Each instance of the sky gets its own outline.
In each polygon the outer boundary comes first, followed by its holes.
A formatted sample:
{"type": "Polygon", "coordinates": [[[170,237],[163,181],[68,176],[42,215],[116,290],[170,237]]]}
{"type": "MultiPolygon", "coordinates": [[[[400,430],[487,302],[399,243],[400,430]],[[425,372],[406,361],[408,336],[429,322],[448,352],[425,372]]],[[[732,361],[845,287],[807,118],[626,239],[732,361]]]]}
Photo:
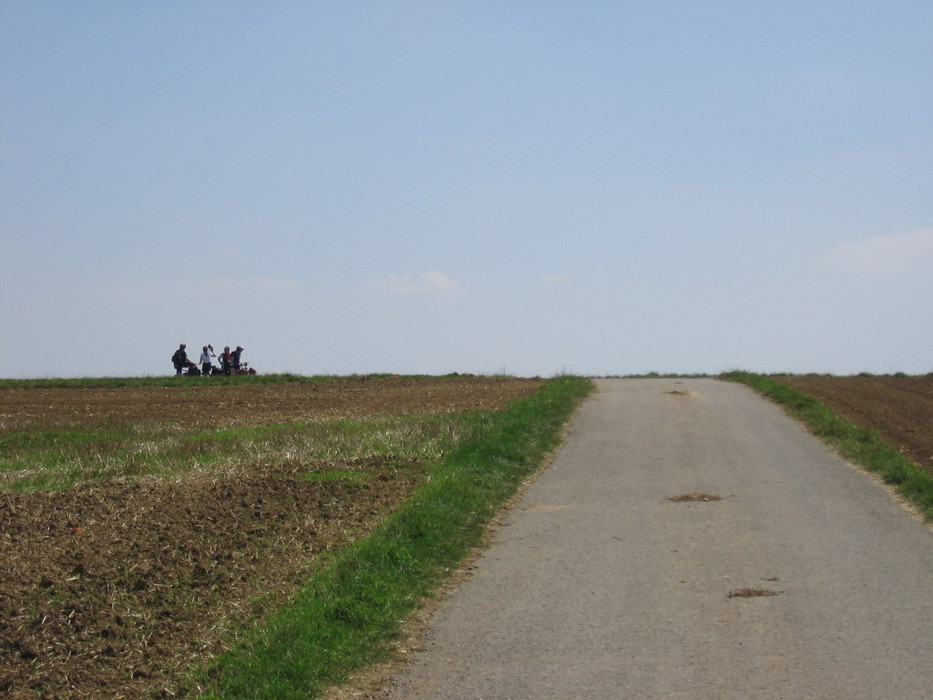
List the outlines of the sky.
{"type": "Polygon", "coordinates": [[[140,376],[174,373],[169,358],[182,341],[196,357],[203,345],[245,347],[243,358],[261,373],[595,375],[722,372],[929,373],[933,362],[933,3],[902,1],[543,0],[253,1],[0,0],[0,377],[140,376]]]}

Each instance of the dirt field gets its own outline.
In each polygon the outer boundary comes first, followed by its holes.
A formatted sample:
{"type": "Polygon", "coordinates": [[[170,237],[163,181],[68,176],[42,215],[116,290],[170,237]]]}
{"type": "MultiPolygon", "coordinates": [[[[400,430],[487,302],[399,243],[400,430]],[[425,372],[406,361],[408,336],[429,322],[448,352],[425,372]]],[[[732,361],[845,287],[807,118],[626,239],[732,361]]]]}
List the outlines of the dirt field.
{"type": "Polygon", "coordinates": [[[208,378],[192,378],[190,387],[94,389],[0,389],[0,430],[22,430],[36,425],[75,426],[96,426],[109,423],[182,422],[188,425],[215,426],[279,423],[294,421],[320,422],[383,415],[415,414],[496,409],[540,386],[541,380],[455,375],[426,381],[392,377],[376,379],[362,378],[311,383],[212,386],[208,378]]]}
{"type": "MultiPolygon", "coordinates": [[[[315,554],[343,544],[372,529],[413,491],[421,474],[417,464],[397,470],[374,458],[322,467],[360,472],[360,481],[311,482],[299,476],[309,465],[173,480],[142,479],[111,481],[51,494],[0,494],[0,695],[11,698],[172,697],[181,692],[177,681],[192,664],[224,649],[233,630],[288,598],[313,569],[315,554]]],[[[183,422],[209,426],[254,424],[499,408],[538,389],[541,381],[460,376],[424,381],[396,378],[308,384],[131,389],[0,390],[0,433],[37,426],[81,427],[116,423],[183,422]]],[[[795,377],[782,380],[827,402],[841,413],[878,428],[886,438],[929,469],[933,463],[933,377],[795,377]]]]}
{"type": "MultiPolygon", "coordinates": [[[[313,569],[315,555],[346,543],[375,527],[390,511],[408,497],[422,475],[420,464],[390,465],[375,457],[337,464],[258,467],[248,473],[193,476],[175,480],[147,478],[88,484],[60,493],[0,493],[0,695],[11,698],[120,697],[172,697],[180,692],[177,679],[196,662],[221,651],[231,641],[231,631],[288,598],[313,569]],[[300,476],[316,469],[359,472],[360,479],[314,482],[300,476]]],[[[386,379],[333,381],[328,383],[146,389],[0,390],[0,432],[52,426],[74,428],[113,424],[181,421],[209,426],[257,424],[496,409],[537,390],[542,381],[461,376],[428,380],[386,379]]]]}
{"type": "Polygon", "coordinates": [[[933,473],[933,375],[919,376],[865,376],[843,377],[816,375],[775,377],[780,381],[818,399],[839,414],[845,416],[857,425],[876,428],[885,440],[927,471],[933,473]]]}

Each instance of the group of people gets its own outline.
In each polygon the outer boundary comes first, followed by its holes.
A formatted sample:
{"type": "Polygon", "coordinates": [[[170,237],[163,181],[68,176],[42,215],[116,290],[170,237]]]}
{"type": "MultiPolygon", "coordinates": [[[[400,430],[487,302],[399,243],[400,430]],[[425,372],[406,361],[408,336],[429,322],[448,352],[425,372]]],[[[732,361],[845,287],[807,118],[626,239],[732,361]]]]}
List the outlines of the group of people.
{"type": "Polygon", "coordinates": [[[172,356],[172,361],[177,375],[186,374],[199,374],[205,376],[216,374],[222,374],[226,376],[243,373],[246,364],[241,364],[241,354],[245,349],[239,345],[231,351],[229,345],[225,347],[219,357],[215,353],[212,345],[203,346],[198,365],[188,358],[185,342],[181,344],[172,356]],[[216,368],[213,364],[214,359],[219,359],[220,367],[216,368]]]}

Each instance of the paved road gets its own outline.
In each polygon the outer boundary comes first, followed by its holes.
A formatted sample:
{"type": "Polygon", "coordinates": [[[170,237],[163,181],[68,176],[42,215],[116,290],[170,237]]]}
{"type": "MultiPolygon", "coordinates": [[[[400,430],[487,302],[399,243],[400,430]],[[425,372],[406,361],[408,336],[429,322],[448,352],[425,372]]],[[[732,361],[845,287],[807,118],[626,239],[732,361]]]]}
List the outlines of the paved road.
{"type": "Polygon", "coordinates": [[[446,602],[432,620],[424,652],[393,682],[390,697],[398,700],[586,698],[933,698],[933,532],[907,514],[882,488],[841,461],[778,409],[742,386],[709,379],[600,380],[598,394],[584,404],[555,463],[538,478],[504,521],[474,574],[446,602]],[[719,501],[675,502],[667,499],[696,491],[723,497],[719,501]],[[767,590],[772,596],[729,597],[742,589],[767,590]]]}

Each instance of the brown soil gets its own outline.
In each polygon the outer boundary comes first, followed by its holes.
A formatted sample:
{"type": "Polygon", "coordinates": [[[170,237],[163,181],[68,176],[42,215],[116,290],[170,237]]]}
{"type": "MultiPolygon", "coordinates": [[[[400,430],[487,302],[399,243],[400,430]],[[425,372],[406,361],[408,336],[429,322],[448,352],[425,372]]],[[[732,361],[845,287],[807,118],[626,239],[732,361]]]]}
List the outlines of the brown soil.
{"type": "Polygon", "coordinates": [[[744,588],[731,591],[727,597],[731,599],[734,598],[751,598],[776,596],[780,594],[780,592],[758,587],[752,588],[744,588]]]}
{"type": "Polygon", "coordinates": [[[696,492],[697,493],[692,493],[669,497],[666,500],[673,502],[709,502],[722,500],[722,497],[718,495],[696,492]]]}
{"type": "Polygon", "coordinates": [[[62,427],[71,426],[94,426],[111,423],[169,422],[208,426],[263,424],[296,421],[318,422],[384,415],[417,414],[495,409],[538,388],[542,380],[456,375],[442,378],[410,379],[402,377],[345,379],[302,384],[240,385],[211,385],[211,378],[191,378],[191,387],[88,389],[0,389],[0,429],[28,429],[37,425],[62,427]]]}
{"type": "MultiPolygon", "coordinates": [[[[340,547],[372,529],[410,495],[424,473],[417,462],[393,463],[376,457],[339,463],[256,466],[247,472],[193,475],[175,480],[147,478],[114,480],[54,493],[0,493],[0,695],[11,698],[171,697],[185,692],[179,684],[189,668],[230,645],[236,630],[289,598],[314,569],[321,553],[340,547]],[[356,472],[359,478],[315,482],[301,476],[312,470],[356,472]]],[[[112,389],[0,390],[0,429],[28,430],[37,426],[89,426],[114,423],[177,422],[217,425],[324,420],[501,408],[541,387],[541,380],[457,376],[426,380],[396,378],[343,380],[318,384],[211,386],[153,389],[112,389]]]]}
{"type": "Polygon", "coordinates": [[[860,426],[876,428],[884,440],[924,469],[933,473],[933,375],[917,376],[858,376],[846,377],[815,375],[779,377],[775,379],[818,399],[834,411],[860,426]]]}

